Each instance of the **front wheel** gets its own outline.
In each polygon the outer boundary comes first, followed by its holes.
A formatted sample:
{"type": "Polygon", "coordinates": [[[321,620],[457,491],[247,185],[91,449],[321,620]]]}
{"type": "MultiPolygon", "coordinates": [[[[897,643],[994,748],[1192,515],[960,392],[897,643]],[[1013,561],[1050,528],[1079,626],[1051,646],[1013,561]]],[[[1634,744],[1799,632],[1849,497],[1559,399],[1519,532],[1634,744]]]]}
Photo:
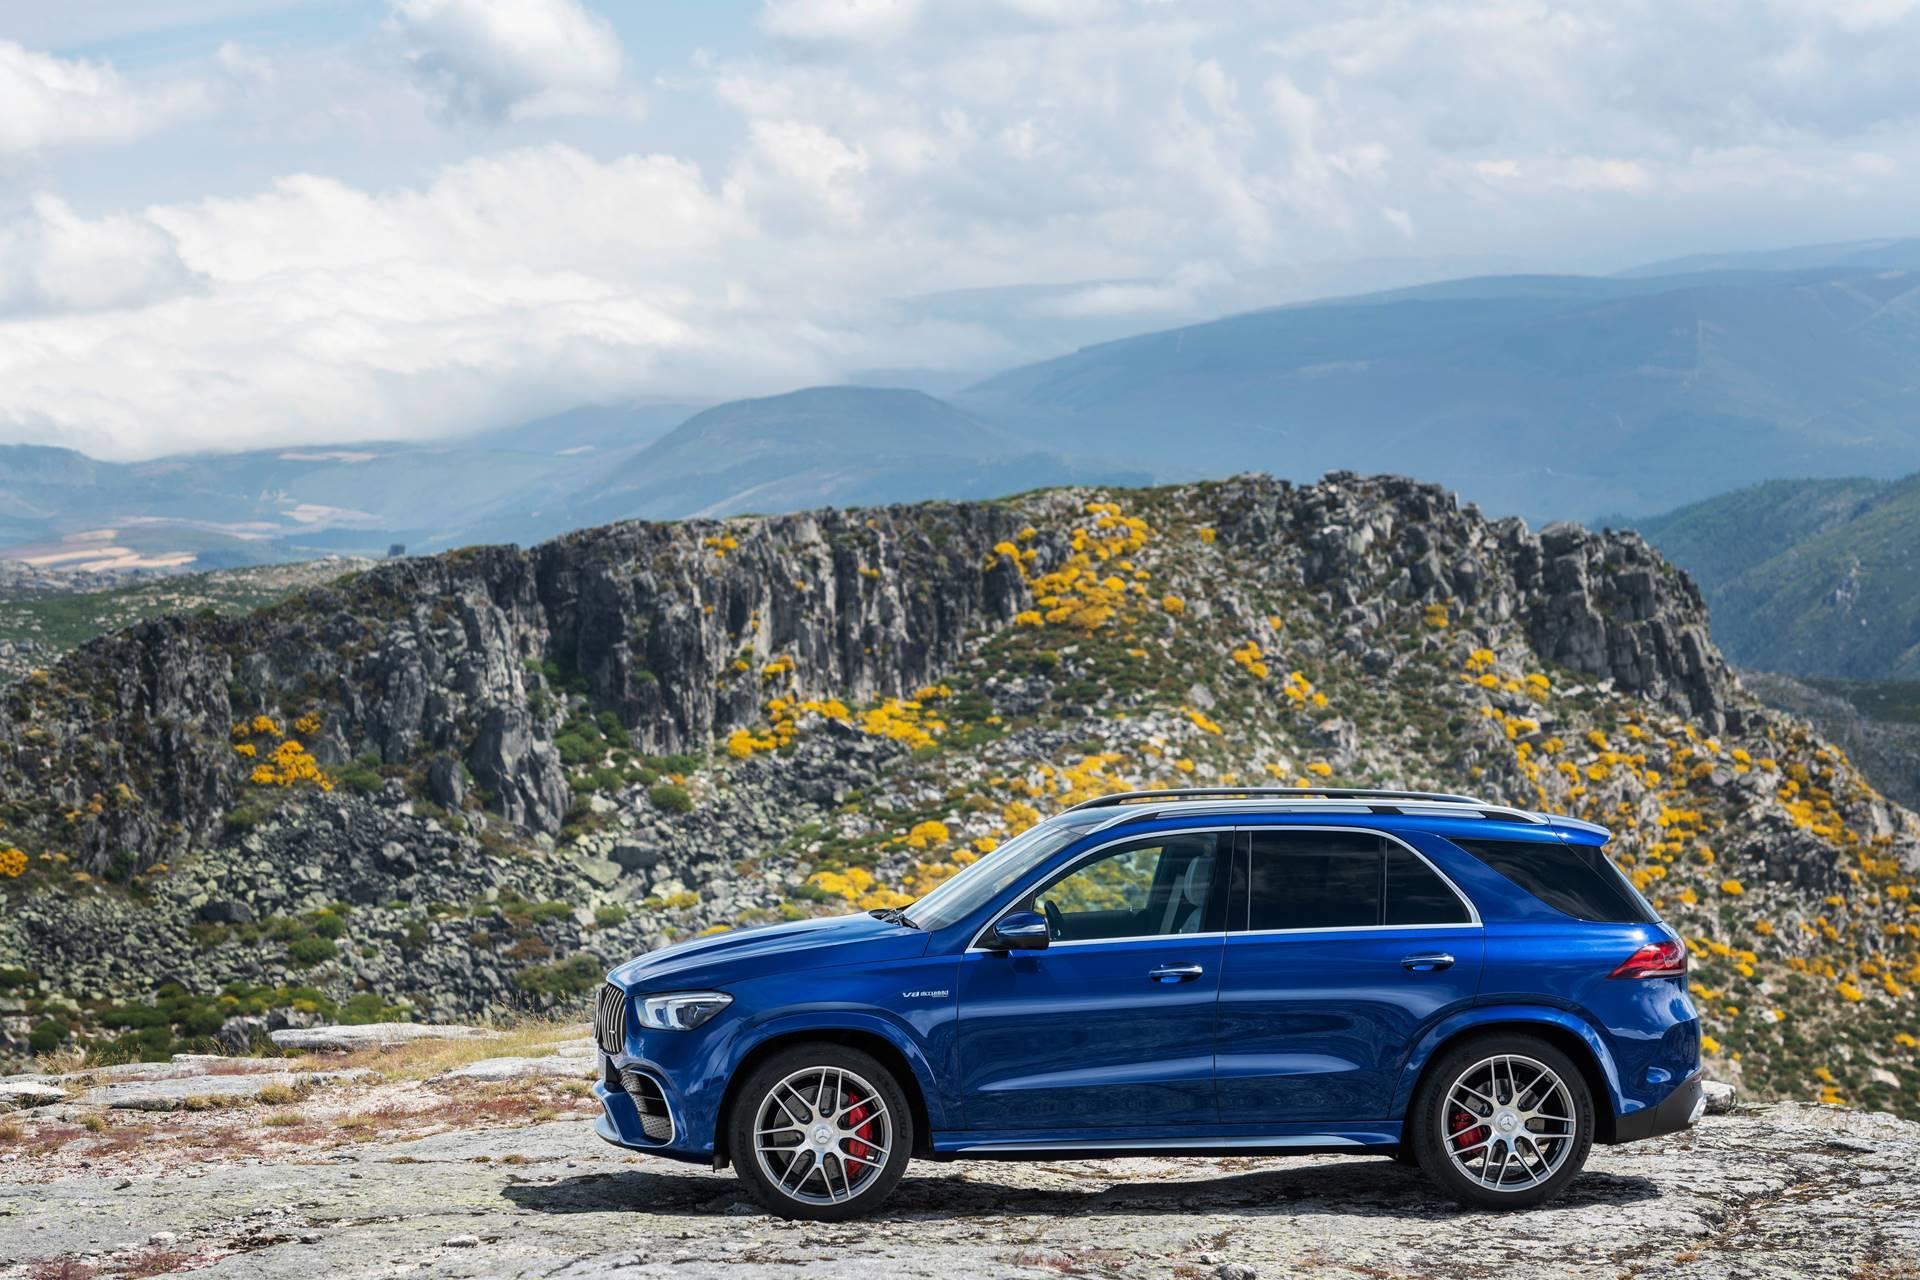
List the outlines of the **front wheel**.
{"type": "Polygon", "coordinates": [[[740,1089],[729,1118],[729,1140],[733,1163],[760,1203],[779,1217],[824,1221],[843,1220],[871,1213],[889,1196],[903,1175],[914,1143],[912,1114],[903,1090],[885,1066],[868,1054],[828,1042],[783,1049],[756,1068],[740,1089]]]}
{"type": "Polygon", "coordinates": [[[1431,1068],[1409,1121],[1419,1165],[1440,1187],[1468,1207],[1505,1209],[1531,1207],[1558,1195],[1582,1168],[1590,1151],[1595,1124],[1593,1098],[1576,1064],[1562,1051],[1538,1037],[1514,1034],[1478,1039],[1444,1052],[1431,1068]]]}

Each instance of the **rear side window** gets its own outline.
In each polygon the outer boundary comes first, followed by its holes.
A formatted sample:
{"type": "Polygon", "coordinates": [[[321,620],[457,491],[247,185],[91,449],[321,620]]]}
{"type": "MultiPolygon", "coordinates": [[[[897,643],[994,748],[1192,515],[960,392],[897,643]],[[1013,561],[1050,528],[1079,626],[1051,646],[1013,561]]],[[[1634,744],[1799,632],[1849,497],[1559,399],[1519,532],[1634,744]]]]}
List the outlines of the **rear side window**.
{"type": "Polygon", "coordinates": [[[1458,895],[1423,861],[1399,845],[1369,833],[1333,831],[1253,831],[1247,873],[1236,899],[1245,904],[1244,928],[1251,931],[1325,929],[1375,926],[1470,923],[1470,913],[1458,895]]]}
{"type": "Polygon", "coordinates": [[[1389,845],[1386,855],[1386,878],[1385,923],[1389,925],[1414,925],[1471,922],[1469,911],[1457,893],[1426,863],[1402,846],[1389,845]]]}
{"type": "Polygon", "coordinates": [[[1455,839],[1456,844],[1546,904],[1570,916],[1587,921],[1617,923],[1652,923],[1659,919],[1598,846],[1538,842],[1455,839]]]}

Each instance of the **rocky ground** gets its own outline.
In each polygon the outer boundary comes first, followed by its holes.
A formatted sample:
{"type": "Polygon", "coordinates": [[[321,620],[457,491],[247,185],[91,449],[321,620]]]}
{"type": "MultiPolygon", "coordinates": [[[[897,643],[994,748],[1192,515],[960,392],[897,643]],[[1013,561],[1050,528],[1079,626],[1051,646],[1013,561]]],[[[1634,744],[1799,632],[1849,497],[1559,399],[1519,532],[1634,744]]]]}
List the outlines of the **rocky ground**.
{"type": "Polygon", "coordinates": [[[251,1276],[1089,1276],[1126,1277],[1430,1276],[1837,1277],[1882,1280],[1920,1276],[1920,1126],[1888,1116],[1799,1103],[1733,1110],[1682,1136],[1597,1152],[1566,1198],[1545,1210],[1508,1216],[1461,1212],[1416,1174],[1383,1159],[1194,1159],[1042,1164],[917,1164],[878,1219],[845,1225],[792,1225],[759,1212],[732,1175],[642,1157],[604,1145],[592,1135],[586,1045],[573,1030],[537,1027],[511,1035],[407,1043],[292,1060],[206,1059],[62,1079],[48,1101],[0,1119],[0,1277],[251,1276]]]}

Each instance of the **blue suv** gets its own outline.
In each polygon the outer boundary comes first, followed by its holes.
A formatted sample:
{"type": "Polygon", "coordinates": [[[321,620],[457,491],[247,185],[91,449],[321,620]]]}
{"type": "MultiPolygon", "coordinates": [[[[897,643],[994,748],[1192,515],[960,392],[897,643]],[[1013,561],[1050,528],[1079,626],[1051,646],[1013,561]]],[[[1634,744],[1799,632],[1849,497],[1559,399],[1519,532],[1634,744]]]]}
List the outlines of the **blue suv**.
{"type": "Polygon", "coordinates": [[[1699,1022],[1686,988],[1688,950],[1602,852],[1609,832],[1589,823],[1425,791],[1273,789],[1135,792],[1092,800],[1031,828],[905,908],[735,932],[657,950],[614,969],[597,1002],[599,1136],[626,1148],[738,1170],[762,1204],[783,1217],[840,1220],[873,1211],[897,1185],[909,1159],[1067,1159],[1138,1154],[1371,1153],[1415,1164],[1466,1205],[1521,1208],[1554,1197],[1580,1172],[1593,1142],[1622,1143],[1686,1128],[1702,1114],[1699,1022]]]}

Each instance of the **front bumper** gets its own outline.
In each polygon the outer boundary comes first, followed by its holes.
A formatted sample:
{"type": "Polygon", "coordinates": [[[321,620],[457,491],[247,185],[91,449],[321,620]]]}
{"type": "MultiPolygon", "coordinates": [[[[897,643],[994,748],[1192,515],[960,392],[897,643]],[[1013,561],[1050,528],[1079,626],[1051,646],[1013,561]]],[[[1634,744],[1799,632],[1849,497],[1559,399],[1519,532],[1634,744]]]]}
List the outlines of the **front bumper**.
{"type": "Polygon", "coordinates": [[[1617,1118],[1614,1128],[1614,1143],[1631,1142],[1681,1131],[1696,1124],[1706,1109],[1702,1073],[1697,1073],[1676,1088],[1660,1103],[1617,1118]]]}
{"type": "Polygon", "coordinates": [[[647,1135],[643,1119],[633,1097],[621,1089],[611,1087],[604,1080],[594,1083],[592,1094],[603,1110],[593,1126],[596,1135],[611,1144],[634,1151],[692,1163],[707,1163],[711,1153],[683,1149],[672,1145],[673,1138],[663,1142],[647,1135]]]}

